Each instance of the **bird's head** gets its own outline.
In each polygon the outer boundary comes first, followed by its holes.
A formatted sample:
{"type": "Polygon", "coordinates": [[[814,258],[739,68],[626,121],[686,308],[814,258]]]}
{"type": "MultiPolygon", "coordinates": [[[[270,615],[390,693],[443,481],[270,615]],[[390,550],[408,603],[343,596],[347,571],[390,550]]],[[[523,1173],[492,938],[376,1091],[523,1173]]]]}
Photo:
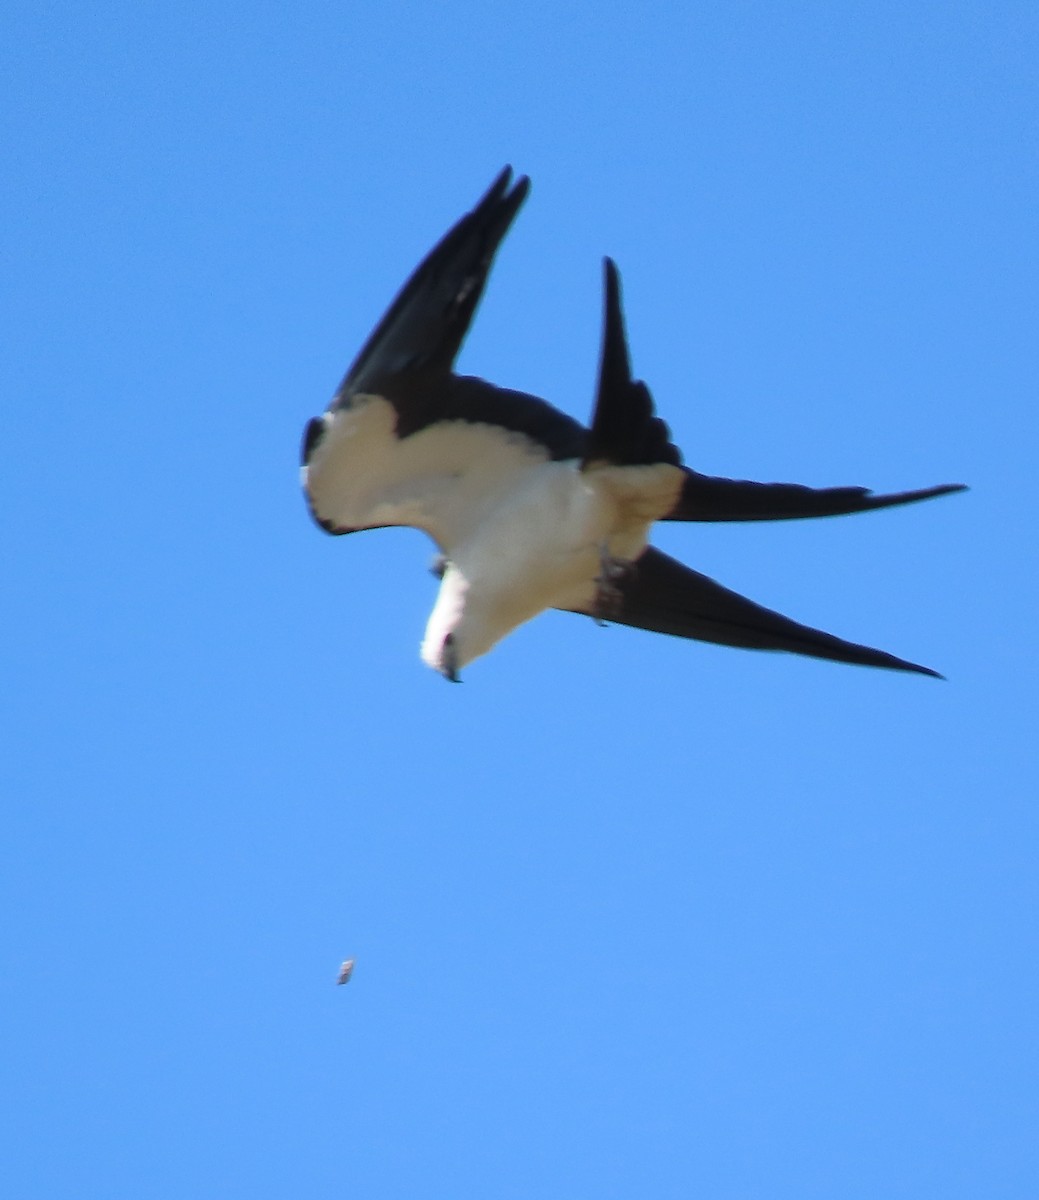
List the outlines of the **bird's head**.
{"type": "Polygon", "coordinates": [[[422,661],[452,682],[458,682],[461,669],[490,650],[509,631],[496,616],[495,608],[479,601],[480,591],[474,592],[468,579],[454,562],[446,562],[438,598],[428,622],[421,650],[422,661]]]}

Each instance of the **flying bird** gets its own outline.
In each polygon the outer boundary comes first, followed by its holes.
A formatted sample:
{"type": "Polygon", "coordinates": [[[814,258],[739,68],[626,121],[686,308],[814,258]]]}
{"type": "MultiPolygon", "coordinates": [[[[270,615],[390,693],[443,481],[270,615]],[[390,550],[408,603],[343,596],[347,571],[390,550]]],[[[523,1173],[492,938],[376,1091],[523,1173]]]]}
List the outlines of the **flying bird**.
{"type": "Polygon", "coordinates": [[[311,513],[322,530],[335,535],[391,526],[410,526],[427,532],[439,549],[440,588],[421,646],[421,659],[450,681],[519,625],[552,608],[675,636],[739,647],[786,651],[830,660],[937,675],[928,668],[808,627],[744,598],[647,544],[655,521],[759,521],[848,514],[914,502],[962,490],[962,484],[880,495],[862,487],[821,488],[705,476],[686,466],[644,383],[632,378],[617,267],[606,258],[604,321],[596,400],[590,429],[541,399],[454,372],[454,363],[482,295],[495,254],[529,191],[529,180],[504,169],[478,204],[447,233],[412,274],[351,365],[325,413],[308,422],[302,444],[302,482],[311,513]]]}

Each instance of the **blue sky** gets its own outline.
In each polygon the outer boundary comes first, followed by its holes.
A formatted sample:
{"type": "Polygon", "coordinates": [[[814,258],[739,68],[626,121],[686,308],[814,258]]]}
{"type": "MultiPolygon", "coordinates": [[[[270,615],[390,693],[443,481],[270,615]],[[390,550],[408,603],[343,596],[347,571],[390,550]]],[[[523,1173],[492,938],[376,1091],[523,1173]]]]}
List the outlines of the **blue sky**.
{"type": "Polygon", "coordinates": [[[1037,1194],[1037,1031],[1034,472],[1036,421],[1036,7],[1023,3],[419,4],[206,5],[10,4],[0,45],[3,225],[3,664],[3,1160],[12,1197],[422,1197],[1003,1198],[1037,1194]],[[533,178],[533,192],[502,252],[460,367],[588,414],[598,353],[601,255],[622,267],[633,357],[690,463],[711,474],[896,489],[964,480],[972,492],[912,508],[819,522],[663,529],[657,543],[726,584],[803,621],[942,669],[949,682],[685,643],[551,613],[520,630],[451,688],[417,661],[432,596],[431,547],[411,530],[326,539],[308,521],[297,488],[297,440],[407,273],[507,161],[533,178]],[[358,957],[349,987],[333,983],[345,956],[358,957]]]}

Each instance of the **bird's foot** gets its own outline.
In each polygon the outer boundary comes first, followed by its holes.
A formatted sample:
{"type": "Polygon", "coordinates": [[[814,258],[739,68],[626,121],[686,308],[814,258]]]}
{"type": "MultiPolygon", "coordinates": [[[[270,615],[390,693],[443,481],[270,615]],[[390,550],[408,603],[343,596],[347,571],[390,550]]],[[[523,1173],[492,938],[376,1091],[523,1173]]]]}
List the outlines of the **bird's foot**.
{"type": "Polygon", "coordinates": [[[597,588],[592,617],[598,625],[605,626],[610,618],[618,611],[623,597],[623,593],[619,583],[631,574],[634,564],[627,560],[611,557],[605,544],[600,550],[600,574],[594,578],[597,588]]]}

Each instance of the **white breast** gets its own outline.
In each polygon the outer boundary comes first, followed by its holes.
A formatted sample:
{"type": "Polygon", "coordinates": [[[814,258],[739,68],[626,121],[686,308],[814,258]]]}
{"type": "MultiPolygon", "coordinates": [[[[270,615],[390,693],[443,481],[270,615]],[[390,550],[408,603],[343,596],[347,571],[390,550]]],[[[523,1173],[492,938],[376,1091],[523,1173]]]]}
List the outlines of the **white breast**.
{"type": "Polygon", "coordinates": [[[424,639],[421,657],[430,665],[443,670],[443,648],[447,634],[452,634],[452,654],[459,668],[488,651],[511,630],[548,608],[592,605],[604,555],[631,561],[645,550],[650,525],[673,505],[682,481],[681,470],[666,465],[634,468],[605,467],[583,472],[576,461],[543,463],[518,476],[485,511],[482,520],[454,547],[424,639]]]}

